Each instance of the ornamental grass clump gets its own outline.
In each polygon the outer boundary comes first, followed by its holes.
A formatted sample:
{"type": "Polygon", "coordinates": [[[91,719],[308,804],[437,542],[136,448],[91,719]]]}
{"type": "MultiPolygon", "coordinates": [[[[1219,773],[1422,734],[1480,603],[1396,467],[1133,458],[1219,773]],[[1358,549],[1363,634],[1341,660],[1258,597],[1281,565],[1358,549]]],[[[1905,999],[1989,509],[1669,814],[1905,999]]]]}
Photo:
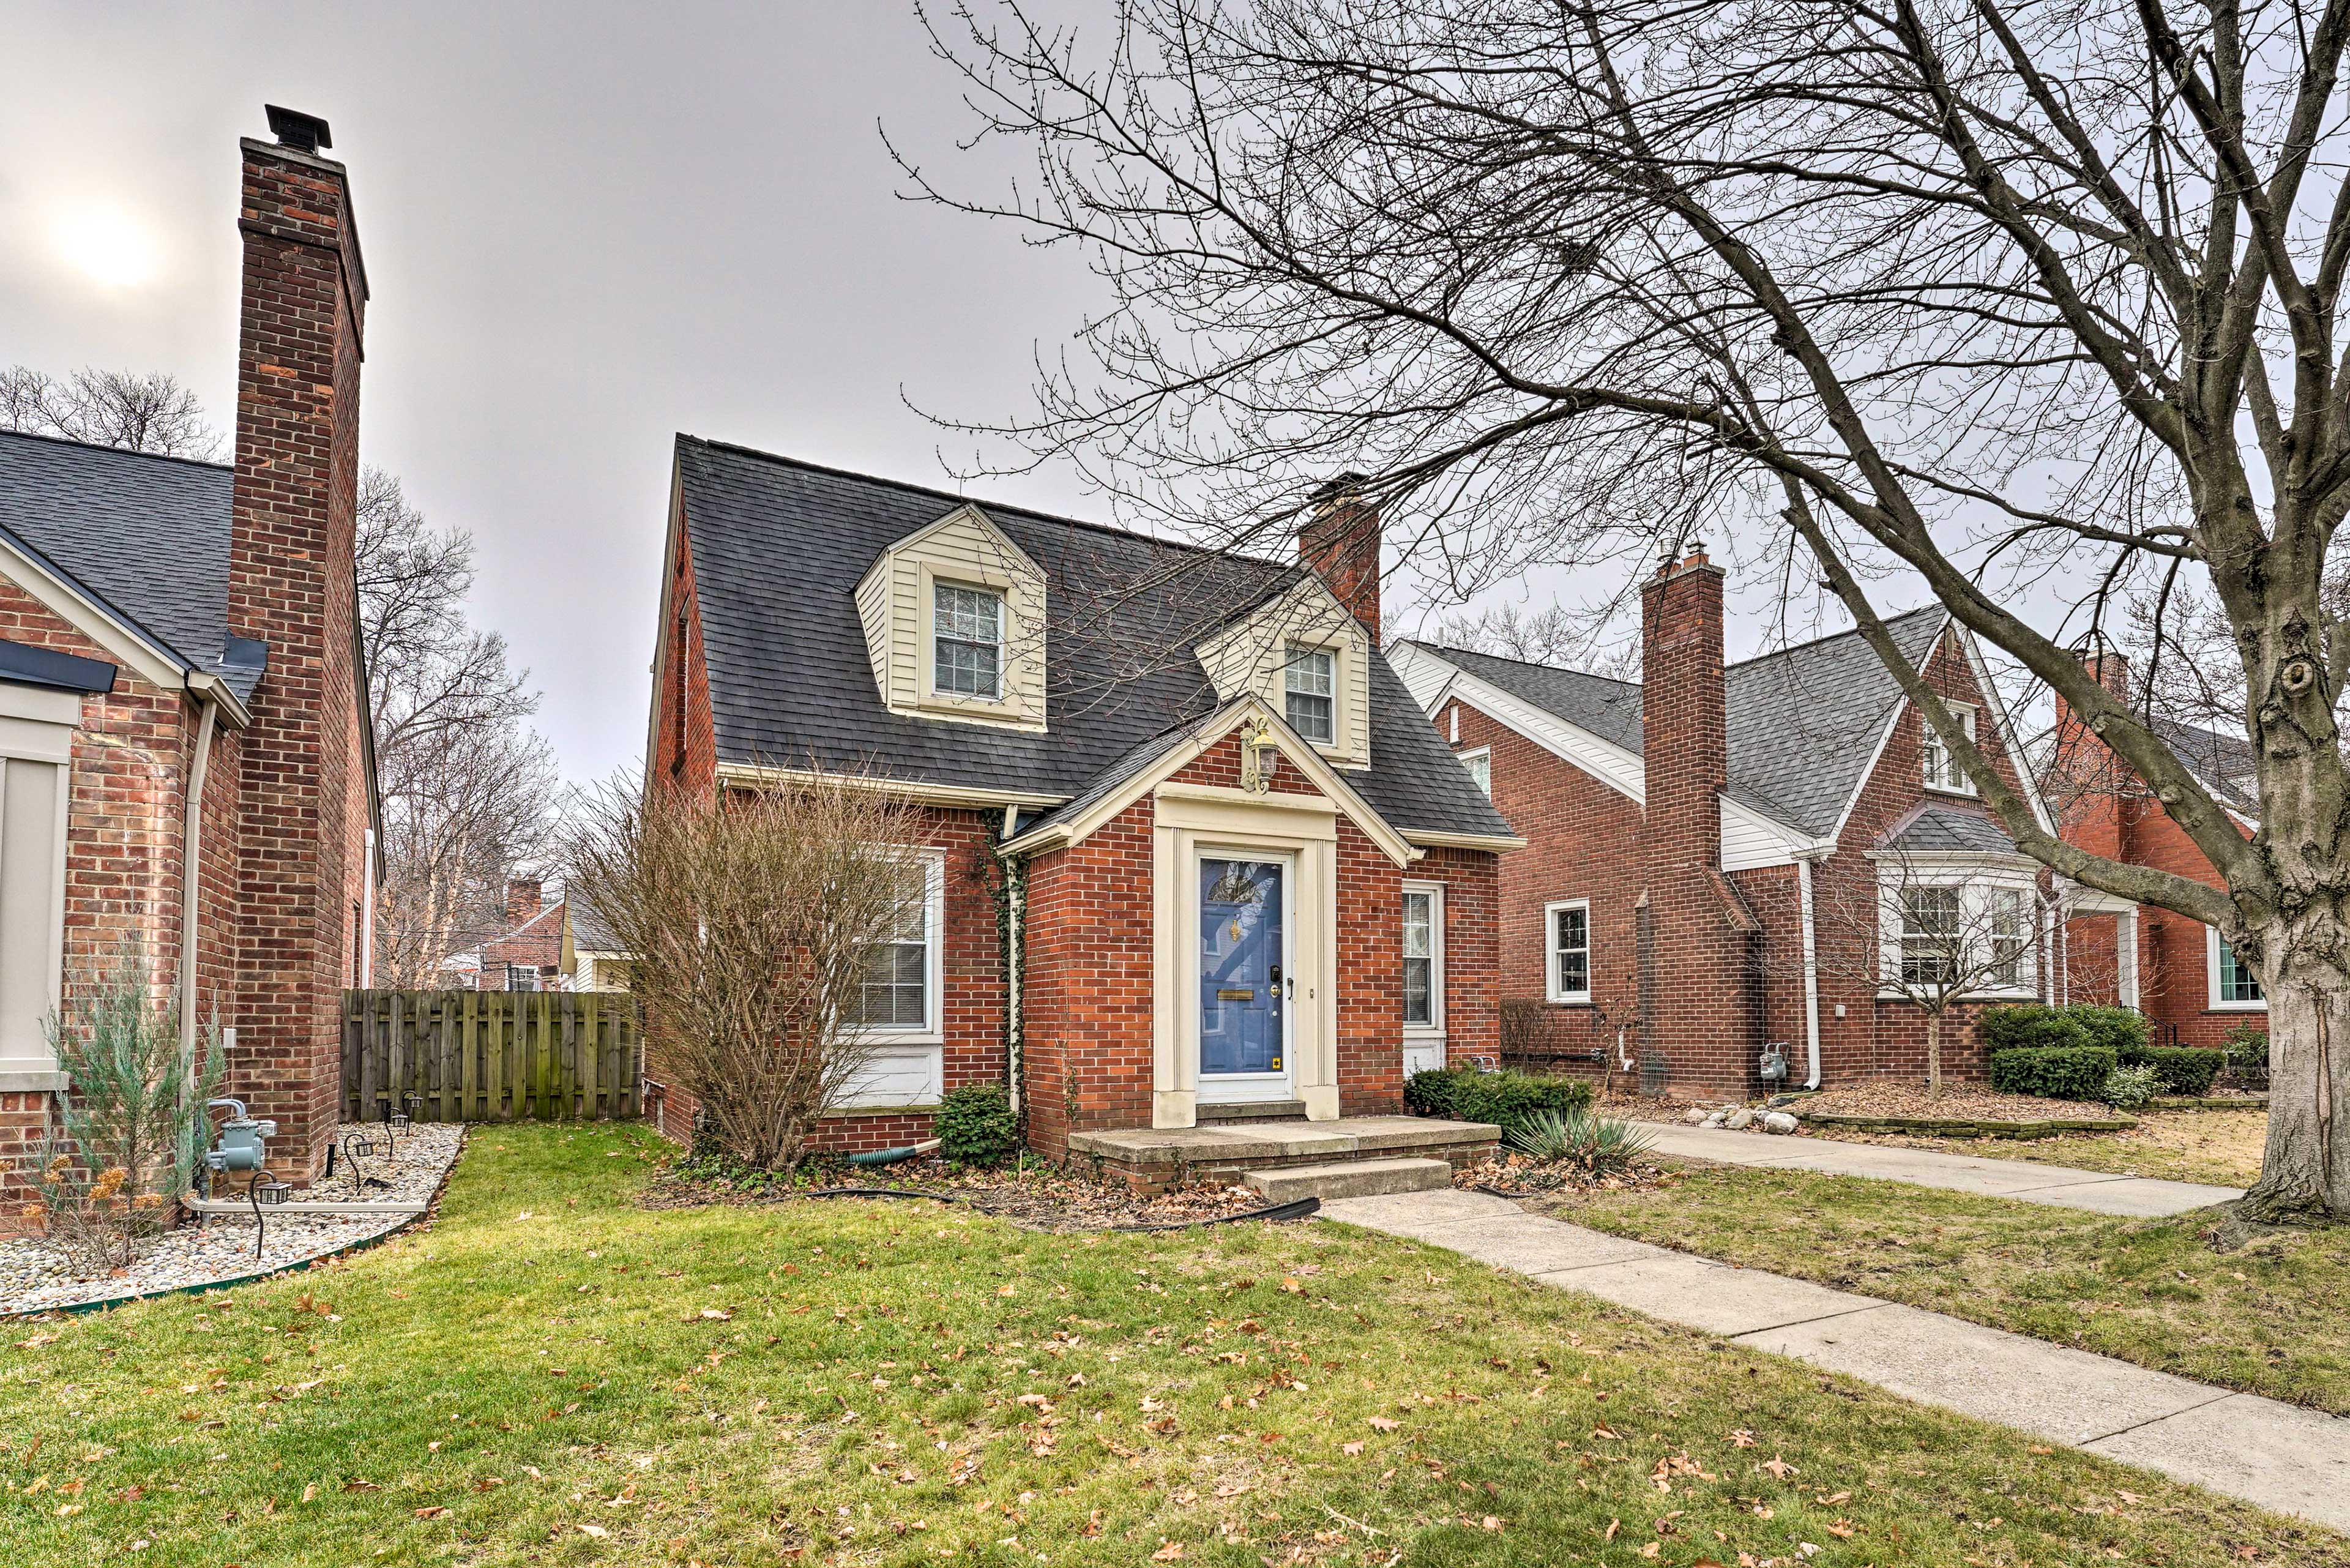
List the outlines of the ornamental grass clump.
{"type": "Polygon", "coordinates": [[[55,1097],[50,1127],[34,1173],[35,1200],[23,1206],[21,1218],[40,1227],[48,1243],[77,1278],[99,1277],[131,1266],[142,1242],[170,1228],[200,1164],[206,1138],[205,1102],[217,1091],[224,1064],[214,1027],[191,1048],[182,1048],[177,1006],[153,1002],[144,946],[134,937],[123,941],[115,966],[90,998],[45,1025],[57,1062],[71,1085],[55,1097]]]}
{"type": "Polygon", "coordinates": [[[1514,1149],[1542,1162],[1572,1164],[1594,1177],[1622,1172],[1651,1147],[1652,1135],[1635,1124],[1574,1108],[1565,1112],[1544,1110],[1532,1112],[1509,1132],[1506,1142],[1514,1149]]]}

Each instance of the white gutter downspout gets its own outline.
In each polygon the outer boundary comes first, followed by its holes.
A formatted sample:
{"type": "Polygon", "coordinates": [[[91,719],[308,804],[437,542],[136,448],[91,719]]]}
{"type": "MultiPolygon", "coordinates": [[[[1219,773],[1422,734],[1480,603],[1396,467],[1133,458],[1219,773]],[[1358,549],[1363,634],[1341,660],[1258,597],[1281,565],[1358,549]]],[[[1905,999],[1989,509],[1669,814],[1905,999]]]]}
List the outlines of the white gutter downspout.
{"type": "Polygon", "coordinates": [[[375,829],[370,826],[364,831],[365,857],[358,973],[359,990],[371,990],[372,952],[378,846],[375,829]]]}
{"type": "Polygon", "coordinates": [[[197,935],[201,914],[201,869],[202,804],[208,776],[210,751],[219,710],[218,702],[207,694],[201,696],[202,711],[185,803],[179,982],[180,1046],[182,1062],[192,1071],[197,1022],[196,971],[197,935]]]}
{"type": "Polygon", "coordinates": [[[1804,1087],[1808,1090],[1817,1090],[1822,1075],[1813,870],[1810,858],[1797,858],[1803,954],[1806,1041],[1808,1055],[1808,1078],[1804,1087]]]}

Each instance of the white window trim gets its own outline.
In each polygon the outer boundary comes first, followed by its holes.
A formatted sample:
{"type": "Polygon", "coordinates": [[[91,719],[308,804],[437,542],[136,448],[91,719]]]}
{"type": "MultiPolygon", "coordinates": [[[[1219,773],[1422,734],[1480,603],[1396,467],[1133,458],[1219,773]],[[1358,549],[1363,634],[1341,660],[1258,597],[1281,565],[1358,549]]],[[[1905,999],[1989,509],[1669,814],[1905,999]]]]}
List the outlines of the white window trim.
{"type": "MultiPolygon", "coordinates": [[[[2046,916],[2038,895],[2036,873],[2002,866],[1981,869],[1949,868],[1922,876],[1914,867],[1906,877],[1898,867],[1880,871],[1880,976],[1899,974],[1904,954],[1904,912],[1899,897],[1904,887],[1954,887],[1960,891],[1960,930],[1986,929],[1985,899],[1993,889],[2023,893],[2027,918],[2032,923],[2020,962],[2021,977],[2014,985],[1982,985],[1954,993],[1954,1000],[2033,1001],[2040,997],[2042,928],[2046,916]]],[[[1899,1002],[1911,1000],[1903,986],[1880,981],[1877,1000],[1899,1002]]]]}
{"type": "Polygon", "coordinates": [[[942,1044],[942,944],[944,919],[944,851],[926,847],[907,852],[924,868],[925,1018],[921,1025],[884,1025],[853,1026],[848,1032],[863,1042],[889,1044],[942,1044]]]}
{"type": "Polygon", "coordinates": [[[1000,711],[1011,706],[1012,675],[1009,666],[1014,616],[1011,583],[983,580],[993,574],[974,574],[965,576],[933,570],[925,562],[919,577],[921,597],[920,686],[925,705],[1000,711]],[[937,623],[939,594],[943,587],[992,595],[997,600],[997,694],[992,697],[941,690],[937,684],[937,623]]]}
{"type": "Polygon", "coordinates": [[[1482,789],[1488,798],[1492,798],[1491,746],[1481,746],[1461,751],[1456,753],[1466,768],[1471,759],[1482,759],[1485,764],[1485,782],[1482,789]]]}
{"type": "MultiPolygon", "coordinates": [[[[49,876],[48,917],[43,974],[47,985],[46,1012],[53,1015],[61,1011],[69,818],[74,786],[72,746],[81,711],[82,694],[9,684],[0,687],[0,759],[54,764],[58,769],[49,876]]],[[[7,1044],[0,1041],[0,1077],[12,1090],[32,1085],[34,1078],[16,1083],[21,1075],[55,1075],[58,1069],[52,1046],[45,1039],[25,1042],[16,1054],[9,1055],[7,1044]]],[[[63,1087],[63,1083],[38,1079],[42,1087],[63,1087]]]]}
{"type": "Polygon", "coordinates": [[[1322,656],[1328,660],[1330,692],[1321,695],[1329,705],[1330,734],[1326,738],[1312,737],[1300,729],[1297,732],[1325,756],[1344,753],[1347,725],[1344,647],[1310,638],[1292,638],[1284,639],[1279,663],[1278,686],[1281,716],[1296,729],[1289,715],[1289,678],[1295,660],[1302,656],[1322,656]]]}
{"type": "Polygon", "coordinates": [[[2270,1008],[2265,997],[2256,1002],[2223,1001],[2220,992],[2220,957],[2222,947],[2220,936],[2216,928],[2207,926],[2207,1011],[2218,1012],[2266,1013],[2270,1008]]]}
{"type": "MultiPolygon", "coordinates": [[[[1440,882],[1407,880],[1400,885],[1403,894],[1427,894],[1430,898],[1430,1017],[1429,1023],[1404,1023],[1403,1033],[1408,1039],[1422,1041],[1442,1041],[1446,1035],[1446,924],[1445,885],[1440,882]]],[[[1399,928],[1399,943],[1402,935],[1399,928]]]]}
{"type": "Polygon", "coordinates": [[[1590,983],[1596,950],[1587,898],[1545,903],[1544,918],[1544,946],[1546,1000],[1555,1004],[1588,1004],[1591,1000],[1590,983]],[[1573,909],[1584,911],[1586,930],[1586,990],[1569,992],[1561,989],[1556,926],[1558,914],[1573,909]]]}
{"type": "MultiPolygon", "coordinates": [[[[1923,787],[1930,793],[1971,797],[1979,794],[1973,782],[1947,746],[1939,746],[1948,770],[1944,777],[1923,777],[1923,787]],[[1949,782],[1950,775],[1955,775],[1957,783],[1949,782]]],[[[1976,704],[1945,699],[1944,705],[1959,720],[1968,738],[1974,741],[1979,735],[1979,710],[1976,704]]],[[[1940,745],[1939,738],[1921,710],[1919,715],[1921,729],[1921,775],[1923,757],[1931,754],[1928,748],[1940,745]]]]}

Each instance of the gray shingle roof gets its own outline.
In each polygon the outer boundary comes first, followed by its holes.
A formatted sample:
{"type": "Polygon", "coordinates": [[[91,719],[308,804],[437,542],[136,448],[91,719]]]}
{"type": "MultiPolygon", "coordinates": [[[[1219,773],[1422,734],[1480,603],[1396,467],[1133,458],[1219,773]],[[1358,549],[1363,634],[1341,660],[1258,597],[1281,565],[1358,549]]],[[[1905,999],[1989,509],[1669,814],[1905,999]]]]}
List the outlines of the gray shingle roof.
{"type": "Polygon", "coordinates": [[[2256,783],[2257,757],[2251,746],[2241,737],[2157,717],[2148,721],[2152,732],[2187,768],[2206,784],[2222,804],[2246,815],[2256,816],[2260,809],[2256,783]]]}
{"type": "Polygon", "coordinates": [[[262,672],[264,645],[227,636],[226,611],[233,472],[230,467],[0,431],[0,530],[189,668],[220,674],[242,700],[249,697],[262,672]]]}
{"type": "Polygon", "coordinates": [[[2020,853],[2011,836],[1984,812],[1929,803],[1913,810],[1881,835],[1875,847],[1909,854],[1986,853],[2012,855],[2020,853]]]}
{"type": "MultiPolygon", "coordinates": [[[[1296,577],[1298,566],[1219,553],[682,435],[676,450],[720,761],[868,768],[942,784],[1075,796],[1155,738],[1213,711],[1216,696],[1192,649],[1201,639],[1296,577]],[[884,549],[965,504],[978,505],[1047,576],[1047,733],[1036,734],[890,713],[874,685],[853,590],[884,549]]],[[[1370,660],[1371,766],[1347,778],[1398,830],[1503,835],[1510,833],[1380,656],[1370,660]]]]}
{"type": "MultiPolygon", "coordinates": [[[[1856,631],[1847,631],[1726,666],[1724,675],[1731,796],[1815,837],[1831,833],[1863,781],[1885,723],[1903,700],[1895,679],[1856,631]]],[[[1643,750],[1639,684],[1425,643],[1430,651],[1482,680],[1637,754],[1643,750]]],[[[1893,639],[1913,666],[1923,660],[1949,619],[1946,610],[1931,606],[1887,619],[1893,639]]]]}

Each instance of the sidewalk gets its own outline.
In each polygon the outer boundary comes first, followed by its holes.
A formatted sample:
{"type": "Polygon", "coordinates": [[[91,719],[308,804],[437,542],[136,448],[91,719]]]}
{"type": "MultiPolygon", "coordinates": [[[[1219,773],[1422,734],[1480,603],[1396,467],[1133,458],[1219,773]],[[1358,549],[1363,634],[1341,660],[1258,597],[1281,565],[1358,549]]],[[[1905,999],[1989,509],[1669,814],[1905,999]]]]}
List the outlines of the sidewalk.
{"type": "Polygon", "coordinates": [[[1653,1153],[1733,1165],[1794,1169],[1902,1181],[1921,1186],[2134,1218],[2160,1218],[2241,1198],[2242,1189],[2074,1169],[2062,1167],[1800,1136],[1772,1136],[1742,1131],[1659,1126],[1642,1128],[1652,1135],[1653,1153]]]}
{"type": "MultiPolygon", "coordinates": [[[[2350,1421],[2226,1390],[1957,1319],[1770,1273],[1730,1266],[1524,1212],[1514,1202],[1481,1193],[1451,1189],[1327,1202],[1320,1216],[1419,1241],[1762,1351],[1788,1355],[1875,1384],[1889,1392],[2136,1464],[2269,1508],[2350,1532],[2350,1421]]],[[[1841,1145],[1866,1153],[1913,1153],[1841,1145]]]]}

